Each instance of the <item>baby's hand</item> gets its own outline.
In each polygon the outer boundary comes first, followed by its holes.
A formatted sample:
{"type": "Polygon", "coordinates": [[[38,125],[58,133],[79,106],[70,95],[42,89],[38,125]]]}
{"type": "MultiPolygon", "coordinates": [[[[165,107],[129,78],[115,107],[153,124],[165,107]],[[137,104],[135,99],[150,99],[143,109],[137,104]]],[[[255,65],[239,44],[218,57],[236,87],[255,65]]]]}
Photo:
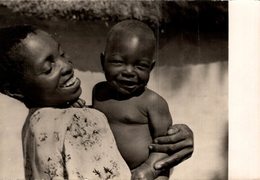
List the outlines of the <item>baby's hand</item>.
{"type": "Polygon", "coordinates": [[[72,104],[71,103],[71,107],[77,108],[81,108],[84,107],[86,102],[84,102],[86,101],[80,98],[78,98],[78,100],[72,104]]]}
{"type": "Polygon", "coordinates": [[[156,178],[156,174],[154,168],[145,163],[142,164],[142,165],[136,168],[131,171],[132,172],[132,176],[131,180],[154,180],[156,178]]]}

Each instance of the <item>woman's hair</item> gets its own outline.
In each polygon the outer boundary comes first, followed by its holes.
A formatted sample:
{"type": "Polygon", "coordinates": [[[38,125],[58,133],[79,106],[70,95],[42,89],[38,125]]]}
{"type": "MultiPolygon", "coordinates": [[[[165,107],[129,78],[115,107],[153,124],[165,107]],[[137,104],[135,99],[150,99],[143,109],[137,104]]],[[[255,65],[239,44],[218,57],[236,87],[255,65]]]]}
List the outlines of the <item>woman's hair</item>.
{"type": "Polygon", "coordinates": [[[18,26],[13,26],[2,28],[0,28],[0,92],[4,93],[8,90],[10,92],[14,92],[16,89],[21,79],[22,79],[25,68],[23,62],[23,58],[19,53],[19,49],[18,47],[22,41],[24,39],[31,33],[35,33],[36,29],[35,27],[28,25],[16,25],[18,26]]]}

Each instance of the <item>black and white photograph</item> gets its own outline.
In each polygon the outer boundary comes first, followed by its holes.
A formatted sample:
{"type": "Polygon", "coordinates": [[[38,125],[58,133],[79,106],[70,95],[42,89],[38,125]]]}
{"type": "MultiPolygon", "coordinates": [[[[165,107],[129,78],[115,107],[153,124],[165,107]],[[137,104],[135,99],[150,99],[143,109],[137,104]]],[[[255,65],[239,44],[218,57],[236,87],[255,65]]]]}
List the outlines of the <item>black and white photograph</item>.
{"type": "Polygon", "coordinates": [[[0,179],[32,179],[147,180],[228,180],[229,162],[229,108],[228,104],[229,92],[229,1],[184,1],[120,0],[116,1],[100,0],[40,0],[0,0],[0,179]]]}

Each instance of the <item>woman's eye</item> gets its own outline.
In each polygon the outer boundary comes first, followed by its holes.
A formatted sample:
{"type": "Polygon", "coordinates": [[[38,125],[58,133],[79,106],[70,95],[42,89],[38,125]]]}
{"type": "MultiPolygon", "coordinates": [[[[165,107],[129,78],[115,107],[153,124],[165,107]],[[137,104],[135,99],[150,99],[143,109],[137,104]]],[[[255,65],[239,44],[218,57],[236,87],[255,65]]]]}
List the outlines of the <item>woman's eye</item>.
{"type": "Polygon", "coordinates": [[[50,67],[47,71],[43,72],[46,74],[50,74],[52,70],[52,67],[50,67]]]}
{"type": "Polygon", "coordinates": [[[45,74],[47,75],[51,73],[55,64],[55,62],[50,62],[48,65],[48,67],[47,65],[44,71],[44,75],[45,74]]]}
{"type": "Polygon", "coordinates": [[[65,52],[63,52],[59,55],[64,58],[65,56],[66,58],[66,56],[65,52]]]}

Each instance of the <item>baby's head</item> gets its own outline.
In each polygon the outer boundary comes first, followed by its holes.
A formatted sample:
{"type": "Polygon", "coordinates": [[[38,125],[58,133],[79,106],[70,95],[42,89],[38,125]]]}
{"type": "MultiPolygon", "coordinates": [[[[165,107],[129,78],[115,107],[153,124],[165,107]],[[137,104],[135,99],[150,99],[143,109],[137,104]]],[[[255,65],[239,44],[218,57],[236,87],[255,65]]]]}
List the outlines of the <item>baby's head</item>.
{"type": "Polygon", "coordinates": [[[139,21],[135,20],[125,20],[113,26],[108,35],[104,54],[101,54],[101,61],[104,72],[108,83],[118,92],[123,95],[132,95],[143,90],[147,84],[149,80],[150,73],[154,66],[155,62],[154,58],[155,56],[156,44],[156,40],[153,31],[145,24],[139,21]]]}
{"type": "Polygon", "coordinates": [[[27,107],[62,107],[77,100],[81,93],[80,80],[74,76],[74,73],[72,65],[67,58],[59,43],[54,40],[49,34],[39,29],[26,25],[14,26],[0,29],[0,92],[4,93],[25,103],[27,107]]]}

